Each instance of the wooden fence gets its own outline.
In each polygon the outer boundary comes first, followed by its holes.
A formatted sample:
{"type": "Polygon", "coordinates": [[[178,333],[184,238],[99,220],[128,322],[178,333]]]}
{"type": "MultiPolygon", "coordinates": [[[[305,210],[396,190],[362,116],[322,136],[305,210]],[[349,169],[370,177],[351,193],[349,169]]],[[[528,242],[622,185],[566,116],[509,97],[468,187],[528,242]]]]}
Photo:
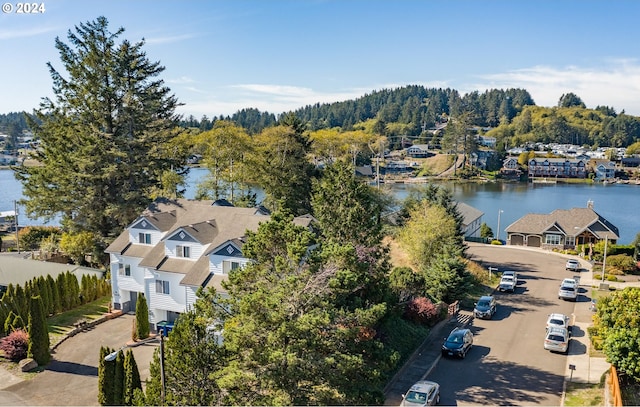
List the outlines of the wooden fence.
{"type": "Polygon", "coordinates": [[[621,391],[618,376],[615,367],[611,365],[609,377],[609,386],[612,397],[612,401],[611,405],[615,407],[619,407],[623,406],[621,391]]]}

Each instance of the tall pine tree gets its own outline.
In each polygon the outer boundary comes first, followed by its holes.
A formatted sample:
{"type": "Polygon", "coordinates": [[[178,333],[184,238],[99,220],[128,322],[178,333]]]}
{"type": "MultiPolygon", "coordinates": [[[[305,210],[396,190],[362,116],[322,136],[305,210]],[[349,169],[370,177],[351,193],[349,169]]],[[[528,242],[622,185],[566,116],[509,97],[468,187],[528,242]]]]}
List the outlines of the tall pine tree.
{"type": "Polygon", "coordinates": [[[80,24],[67,34],[68,44],[56,37],[55,46],[59,52],[63,70],[56,69],[52,63],[48,64],[53,83],[54,99],[44,98],[30,125],[41,146],[34,158],[42,165],[16,168],[16,178],[22,182],[27,213],[47,218],[61,215],[63,225],[70,231],[89,231],[103,237],[116,234],[137,216],[150,201],[151,192],[161,186],[161,177],[165,171],[176,170],[183,174],[187,150],[171,148],[171,143],[178,135],[176,109],[178,102],[158,76],[165,70],[159,63],[150,61],[143,50],[144,41],[133,43],[126,40],[117,42],[125,28],[110,32],[106,17],[99,17],[95,20],[80,24]]]}

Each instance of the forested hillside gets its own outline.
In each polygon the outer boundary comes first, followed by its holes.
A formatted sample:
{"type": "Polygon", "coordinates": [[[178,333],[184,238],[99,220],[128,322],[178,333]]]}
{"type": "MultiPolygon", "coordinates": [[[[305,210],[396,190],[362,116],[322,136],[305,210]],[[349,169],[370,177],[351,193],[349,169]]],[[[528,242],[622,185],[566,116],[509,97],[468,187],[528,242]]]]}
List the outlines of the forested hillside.
{"type": "MultiPolygon", "coordinates": [[[[363,128],[362,123],[369,122],[368,130],[388,137],[391,147],[399,147],[401,139],[416,142],[427,142],[427,131],[440,123],[459,118],[469,125],[484,128],[484,134],[497,138],[497,149],[502,150],[510,146],[520,146],[527,142],[566,143],[596,147],[626,147],[640,140],[640,118],[623,113],[617,114],[613,108],[599,105],[594,109],[587,108],[579,97],[572,93],[562,94],[556,107],[538,107],[528,92],[522,89],[492,89],[481,93],[477,91],[462,95],[455,89],[430,88],[414,85],[398,88],[375,91],[353,100],[339,102],[309,105],[298,109],[293,112],[306,126],[307,130],[337,129],[344,132],[363,128]]],[[[248,107],[228,116],[194,118],[193,114],[179,121],[182,127],[203,131],[210,130],[217,120],[228,120],[244,128],[250,136],[276,124],[278,119],[275,114],[248,107]]],[[[27,128],[23,113],[0,114],[0,131],[15,137],[27,128]]]]}

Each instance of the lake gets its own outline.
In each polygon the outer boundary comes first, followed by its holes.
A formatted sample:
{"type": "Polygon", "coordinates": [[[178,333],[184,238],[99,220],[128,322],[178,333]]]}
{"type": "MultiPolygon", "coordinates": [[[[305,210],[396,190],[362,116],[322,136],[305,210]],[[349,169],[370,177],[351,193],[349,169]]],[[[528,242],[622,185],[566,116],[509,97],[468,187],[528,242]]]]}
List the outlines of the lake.
{"type": "MultiPolygon", "coordinates": [[[[506,237],[504,230],[513,222],[528,213],[549,213],[556,209],[569,209],[575,207],[587,207],[587,202],[592,201],[594,210],[619,228],[620,236],[619,244],[630,244],[640,232],[640,186],[620,184],[537,184],[515,183],[448,183],[439,184],[451,190],[455,200],[463,202],[484,212],[483,221],[489,225],[497,236],[499,228],[502,240],[506,237]]],[[[0,174],[0,211],[14,210],[14,201],[22,198],[22,189],[20,183],[16,181],[11,170],[3,169],[0,174]]],[[[202,168],[193,168],[188,177],[185,198],[194,198],[197,184],[205,175],[207,170],[202,168]]],[[[413,186],[406,184],[384,185],[397,199],[403,199],[413,186]]],[[[19,224],[24,225],[43,225],[44,221],[37,219],[29,219],[23,215],[24,210],[20,210],[19,224]]],[[[58,225],[58,219],[48,224],[58,225]]]]}

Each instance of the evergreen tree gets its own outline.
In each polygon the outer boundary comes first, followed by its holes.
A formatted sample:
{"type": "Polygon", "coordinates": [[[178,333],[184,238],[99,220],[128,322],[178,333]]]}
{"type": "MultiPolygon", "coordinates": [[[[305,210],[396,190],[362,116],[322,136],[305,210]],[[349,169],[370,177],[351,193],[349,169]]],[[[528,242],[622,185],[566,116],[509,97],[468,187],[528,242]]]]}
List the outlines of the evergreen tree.
{"type": "Polygon", "coordinates": [[[242,253],[255,261],[229,275],[225,288],[229,297],[223,303],[225,311],[224,345],[233,355],[218,382],[229,394],[224,404],[238,405],[380,404],[383,400],[382,390],[386,381],[385,373],[393,368],[392,358],[376,336],[378,325],[387,312],[385,284],[388,265],[382,253],[374,248],[357,248],[352,245],[330,244],[322,247],[321,252],[309,255],[308,248],[314,239],[309,231],[292,223],[292,217],[274,212],[270,221],[261,225],[256,233],[249,233],[242,253]]]}
{"type": "Polygon", "coordinates": [[[106,367],[109,362],[105,361],[105,357],[110,353],[108,348],[101,346],[99,354],[98,373],[98,401],[100,405],[107,405],[107,401],[109,392],[108,387],[112,385],[113,381],[111,377],[107,376],[107,369],[106,367]]]}
{"type": "Polygon", "coordinates": [[[480,231],[480,236],[483,238],[493,238],[494,236],[492,229],[484,222],[481,224],[480,231]]]}
{"type": "Polygon", "coordinates": [[[165,171],[173,169],[182,172],[186,159],[182,150],[172,150],[171,142],[178,134],[176,108],[178,102],[158,77],[165,70],[159,63],[150,61],[143,50],[144,41],[133,43],[126,40],[117,43],[125,28],[110,32],[106,17],[99,17],[95,20],[79,24],[67,34],[68,44],[57,38],[54,45],[59,52],[63,70],[59,71],[52,63],[48,64],[53,83],[54,99],[44,98],[29,125],[41,142],[35,157],[41,165],[16,167],[16,178],[22,182],[27,214],[50,218],[60,215],[69,232],[88,231],[103,237],[115,234],[134,219],[150,201],[151,192],[161,185],[161,176],[165,171]]]}
{"type": "Polygon", "coordinates": [[[136,326],[135,331],[134,340],[138,340],[147,338],[149,336],[150,330],[148,307],[145,296],[141,293],[138,297],[136,305],[136,317],[135,322],[136,326]]]}
{"type": "Polygon", "coordinates": [[[125,357],[123,351],[119,351],[116,356],[115,363],[113,381],[113,405],[118,405],[116,406],[124,405],[125,385],[125,372],[124,361],[125,357]]]}
{"type": "MultiPolygon", "coordinates": [[[[221,328],[215,324],[214,313],[214,299],[211,294],[203,292],[196,303],[194,309],[180,315],[171,334],[171,339],[165,342],[165,353],[166,405],[219,405],[226,404],[223,398],[225,392],[218,386],[218,379],[221,375],[221,370],[227,363],[228,353],[220,343],[214,331],[221,328]]],[[[147,385],[148,402],[152,402],[152,397],[159,395],[160,387],[159,377],[154,375],[160,375],[159,358],[153,358],[151,370],[152,384],[147,385]]]]}
{"type": "Polygon", "coordinates": [[[140,375],[135,358],[131,349],[128,349],[125,356],[124,365],[124,391],[123,404],[128,406],[135,405],[135,389],[142,390],[140,375]]]}
{"type": "Polygon", "coordinates": [[[382,229],[381,214],[384,204],[382,196],[369,186],[356,179],[354,167],[346,161],[339,161],[326,167],[318,180],[314,180],[312,202],[314,217],[319,221],[322,234],[327,238],[343,243],[374,245],[380,242],[382,229]]]}
{"type": "Polygon", "coordinates": [[[308,214],[311,210],[311,181],[314,175],[314,169],[307,156],[310,152],[311,144],[308,136],[304,132],[303,124],[294,116],[290,114],[284,117],[278,126],[265,129],[262,133],[254,138],[256,146],[256,152],[253,156],[253,166],[255,170],[256,181],[265,192],[265,204],[272,209],[283,210],[298,215],[308,214]]]}
{"type": "Polygon", "coordinates": [[[28,325],[29,341],[28,356],[32,358],[41,366],[46,365],[50,359],[50,342],[47,327],[46,317],[44,311],[41,297],[37,296],[35,297],[31,297],[30,301],[28,325]]]}

